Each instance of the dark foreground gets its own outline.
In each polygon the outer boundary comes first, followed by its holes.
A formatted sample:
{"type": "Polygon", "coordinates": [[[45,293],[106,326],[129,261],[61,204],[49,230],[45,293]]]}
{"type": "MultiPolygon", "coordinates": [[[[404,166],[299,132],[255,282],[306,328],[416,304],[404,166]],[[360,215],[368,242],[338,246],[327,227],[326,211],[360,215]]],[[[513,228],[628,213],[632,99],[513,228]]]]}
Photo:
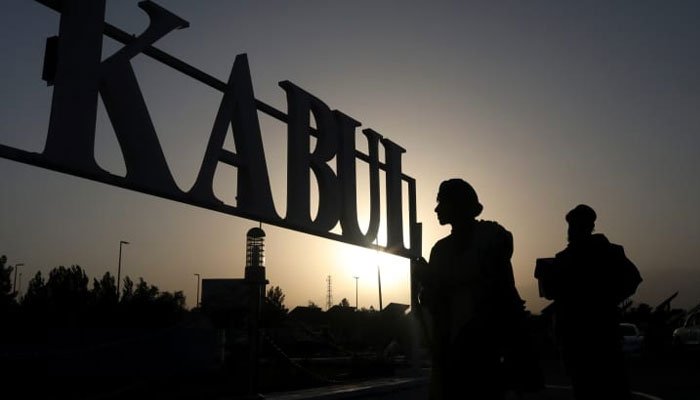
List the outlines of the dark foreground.
{"type": "MultiPolygon", "coordinates": [[[[46,399],[133,399],[137,398],[156,399],[200,399],[233,400],[250,398],[239,394],[241,384],[234,379],[191,377],[164,377],[160,379],[127,377],[125,372],[125,376],[60,379],[50,379],[39,382],[6,382],[11,393],[30,398],[37,394],[46,399]]],[[[629,372],[635,399],[658,400],[700,400],[700,354],[696,351],[655,357],[634,357],[629,359],[629,372]]],[[[347,382],[297,390],[263,392],[262,398],[273,400],[338,400],[342,399],[421,400],[428,399],[428,369],[421,369],[416,373],[410,368],[396,369],[393,376],[379,378],[351,379],[347,382]]],[[[551,359],[542,361],[546,376],[546,389],[536,393],[528,393],[519,397],[511,393],[509,399],[534,400],[560,400],[572,398],[569,383],[558,361],[551,359]]],[[[606,398],[604,388],[601,388],[601,400],[606,398]]]]}
{"type": "MultiPolygon", "coordinates": [[[[700,400],[700,352],[686,352],[653,357],[630,357],[629,362],[629,373],[635,400],[700,400]]],[[[425,400],[428,395],[428,379],[424,376],[417,377],[401,377],[371,380],[365,382],[288,392],[267,394],[264,398],[272,400],[323,400],[340,399],[393,400],[425,400]]],[[[547,387],[544,391],[523,394],[519,397],[513,393],[509,393],[509,399],[536,400],[559,400],[572,399],[570,384],[557,360],[543,360],[542,364],[547,377],[547,387]]],[[[601,399],[606,399],[604,388],[601,388],[601,399]]]]}
{"type": "MultiPolygon", "coordinates": [[[[212,370],[204,367],[183,374],[165,336],[158,336],[145,347],[140,349],[137,341],[128,341],[128,346],[117,346],[118,352],[106,346],[95,346],[91,351],[80,351],[80,358],[72,348],[53,348],[49,362],[35,355],[50,353],[45,349],[35,346],[19,349],[15,346],[6,347],[0,346],[3,360],[3,392],[13,395],[6,398],[79,399],[217,399],[241,399],[246,391],[245,367],[212,370]],[[167,349],[160,354],[154,351],[154,342],[167,349]],[[148,351],[153,357],[136,357],[148,351]]],[[[264,398],[279,400],[306,399],[427,399],[428,369],[426,364],[416,371],[404,362],[389,366],[366,359],[337,357],[312,360],[281,360],[276,364],[263,365],[260,390],[264,398]]],[[[631,385],[637,399],[690,400],[700,399],[700,351],[688,349],[684,351],[670,351],[655,355],[646,354],[628,357],[628,367],[631,385]]],[[[519,398],[526,400],[545,399],[571,399],[570,383],[556,357],[546,356],[541,361],[545,374],[547,389],[537,393],[529,393],[519,398]]],[[[83,348],[88,339],[72,336],[61,338],[61,343],[80,342],[83,348]]],[[[204,361],[188,357],[188,365],[207,365],[204,361]]],[[[185,343],[204,342],[189,335],[185,343]]],[[[601,387],[601,399],[607,398],[601,387]]]]}

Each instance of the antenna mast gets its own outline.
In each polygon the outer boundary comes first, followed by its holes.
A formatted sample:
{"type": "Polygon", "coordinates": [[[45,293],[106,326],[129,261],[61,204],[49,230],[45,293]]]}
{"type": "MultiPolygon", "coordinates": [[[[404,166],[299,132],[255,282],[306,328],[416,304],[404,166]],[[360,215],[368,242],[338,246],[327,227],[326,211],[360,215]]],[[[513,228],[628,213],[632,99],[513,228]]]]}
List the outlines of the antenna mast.
{"type": "Polygon", "coordinates": [[[331,308],[333,304],[332,299],[332,291],[331,276],[329,275],[326,280],[327,282],[327,286],[326,305],[327,309],[331,308]]]}

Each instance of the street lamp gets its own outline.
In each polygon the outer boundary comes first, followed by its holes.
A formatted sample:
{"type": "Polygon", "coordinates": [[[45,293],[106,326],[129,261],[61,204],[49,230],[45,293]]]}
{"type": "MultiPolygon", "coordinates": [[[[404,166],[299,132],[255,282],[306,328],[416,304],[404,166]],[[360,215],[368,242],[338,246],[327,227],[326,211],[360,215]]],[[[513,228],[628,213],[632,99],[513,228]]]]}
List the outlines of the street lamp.
{"type": "Polygon", "coordinates": [[[117,286],[117,291],[116,296],[117,294],[117,299],[119,299],[120,283],[121,261],[122,257],[122,245],[127,244],[131,244],[127,241],[123,241],[122,239],[119,244],[119,256],[118,265],[117,286]]]}
{"type": "Polygon", "coordinates": [[[358,310],[358,284],[359,278],[358,276],[354,276],[354,278],[356,281],[356,310],[358,310]]]}
{"type": "Polygon", "coordinates": [[[259,383],[260,372],[259,368],[260,342],[260,332],[259,327],[261,310],[265,294],[265,286],[268,282],[265,276],[265,265],[264,248],[265,232],[260,228],[251,228],[246,235],[246,262],[244,276],[244,281],[248,287],[249,295],[248,341],[249,361],[248,368],[249,366],[248,399],[259,399],[264,397],[257,394],[259,383]]]}
{"type": "Polygon", "coordinates": [[[377,266],[377,276],[378,280],[379,300],[379,311],[382,311],[383,307],[382,296],[381,282],[380,267],[378,263],[377,266]]]}
{"type": "Polygon", "coordinates": [[[193,275],[197,277],[196,295],[195,304],[195,308],[199,308],[199,296],[200,278],[200,274],[196,273],[193,275]]]}
{"type": "Polygon", "coordinates": [[[14,268],[14,272],[13,289],[13,293],[16,293],[17,272],[17,271],[20,266],[24,266],[24,263],[16,263],[14,268]]]}

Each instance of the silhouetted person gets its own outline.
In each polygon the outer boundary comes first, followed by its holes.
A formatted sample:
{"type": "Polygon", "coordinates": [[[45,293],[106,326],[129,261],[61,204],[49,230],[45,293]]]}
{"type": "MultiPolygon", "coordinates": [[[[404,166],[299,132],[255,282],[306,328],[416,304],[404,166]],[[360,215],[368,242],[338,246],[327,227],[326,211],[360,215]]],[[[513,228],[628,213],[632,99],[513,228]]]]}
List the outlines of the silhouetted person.
{"type": "Polygon", "coordinates": [[[603,234],[592,234],[597,214],[588,205],[578,205],[565,216],[568,226],[568,247],[557,254],[547,274],[549,298],[555,301],[555,323],[565,365],[572,382],[576,400],[607,398],[621,400],[631,399],[626,373],[619,329],[619,304],[634,293],[642,279],[636,267],[626,256],[622,246],[610,243],[603,234]]]}
{"type": "Polygon", "coordinates": [[[473,187],[462,179],[450,179],[440,184],[435,211],[441,225],[450,224],[453,228],[451,234],[437,242],[431,250],[429,264],[422,260],[416,269],[416,275],[423,287],[420,297],[421,304],[429,311],[431,318],[433,360],[431,378],[430,398],[434,400],[443,399],[476,399],[481,400],[502,399],[505,391],[501,360],[505,350],[507,338],[514,332],[506,326],[511,322],[522,323],[524,312],[523,303],[515,287],[513,273],[510,259],[513,251],[512,234],[495,222],[476,220],[483,208],[473,187]]]}

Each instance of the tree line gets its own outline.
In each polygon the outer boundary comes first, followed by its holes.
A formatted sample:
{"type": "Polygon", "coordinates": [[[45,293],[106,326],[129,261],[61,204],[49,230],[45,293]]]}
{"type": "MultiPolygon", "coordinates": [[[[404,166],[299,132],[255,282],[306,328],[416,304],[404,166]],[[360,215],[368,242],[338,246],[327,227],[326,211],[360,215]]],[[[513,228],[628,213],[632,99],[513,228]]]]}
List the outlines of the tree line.
{"type": "Polygon", "coordinates": [[[46,277],[39,271],[29,281],[25,294],[20,298],[13,288],[11,277],[15,268],[7,264],[7,257],[3,254],[0,258],[0,312],[3,322],[26,328],[57,327],[61,328],[78,327],[125,327],[154,328],[175,325],[186,314],[185,297],[182,291],[169,292],[159,290],[157,286],[150,284],[140,277],[136,283],[128,276],[124,278],[120,293],[117,293],[115,277],[107,271],[100,279],[94,278],[91,282],[84,270],[78,265],[67,267],[61,266],[53,268],[46,277]]]}

